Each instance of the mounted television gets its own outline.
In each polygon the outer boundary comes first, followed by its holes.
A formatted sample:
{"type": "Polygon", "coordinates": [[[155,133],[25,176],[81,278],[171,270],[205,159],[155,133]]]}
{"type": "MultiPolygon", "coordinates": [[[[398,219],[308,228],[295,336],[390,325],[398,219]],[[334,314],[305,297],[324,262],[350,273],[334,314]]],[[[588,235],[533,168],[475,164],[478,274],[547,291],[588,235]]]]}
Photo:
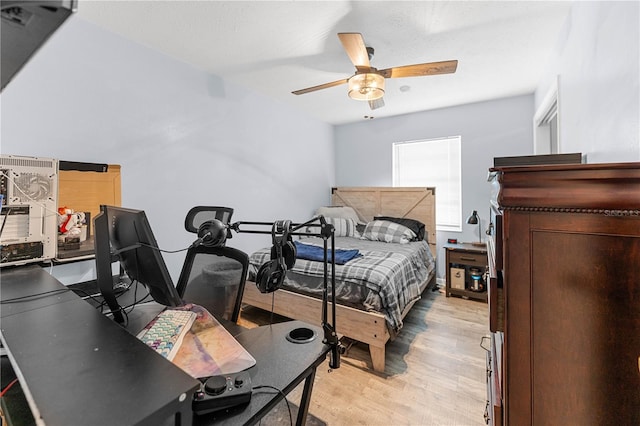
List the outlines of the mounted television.
{"type": "Polygon", "coordinates": [[[94,233],[97,282],[103,296],[113,315],[115,322],[124,323],[123,309],[119,305],[114,292],[113,284],[112,263],[118,261],[129,278],[142,284],[146,287],[155,301],[166,306],[180,306],[182,301],[173,283],[144,211],[111,206],[102,205],[100,214],[94,218],[94,233]]]}

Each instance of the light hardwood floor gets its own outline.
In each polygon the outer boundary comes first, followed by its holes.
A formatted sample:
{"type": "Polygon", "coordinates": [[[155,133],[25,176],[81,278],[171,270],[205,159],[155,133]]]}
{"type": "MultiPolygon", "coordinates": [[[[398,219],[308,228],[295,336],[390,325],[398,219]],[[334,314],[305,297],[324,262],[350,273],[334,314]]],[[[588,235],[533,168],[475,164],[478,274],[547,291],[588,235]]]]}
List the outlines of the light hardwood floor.
{"type": "MultiPolygon", "coordinates": [[[[367,345],[355,342],[341,359],[341,368],[329,372],[328,362],[318,367],[307,425],[484,425],[483,415],[486,401],[486,379],[485,352],[480,345],[482,337],[488,334],[488,307],[485,303],[453,297],[446,298],[442,290],[434,292],[427,290],[405,318],[404,326],[397,338],[387,344],[385,374],[372,372],[367,345]]],[[[252,307],[243,307],[240,324],[250,327],[269,323],[270,313],[252,307]]],[[[267,417],[261,424],[290,424],[286,408],[277,410],[277,415],[267,417]]],[[[294,404],[298,403],[302,390],[301,385],[289,395],[288,400],[294,404]]],[[[276,316],[273,322],[284,320],[276,316]]]]}

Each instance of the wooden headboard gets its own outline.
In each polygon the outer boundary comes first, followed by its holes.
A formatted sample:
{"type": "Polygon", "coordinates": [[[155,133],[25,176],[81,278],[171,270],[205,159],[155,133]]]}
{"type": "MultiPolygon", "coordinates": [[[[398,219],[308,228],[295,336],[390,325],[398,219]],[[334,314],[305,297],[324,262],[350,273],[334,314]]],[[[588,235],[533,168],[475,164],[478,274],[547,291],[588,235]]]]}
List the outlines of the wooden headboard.
{"type": "Polygon", "coordinates": [[[435,188],[431,187],[333,187],[332,192],[332,206],[348,206],[353,208],[364,221],[372,221],[374,216],[389,216],[414,219],[425,224],[425,238],[428,242],[431,251],[435,259],[437,253],[436,242],[435,203],[435,188]]]}

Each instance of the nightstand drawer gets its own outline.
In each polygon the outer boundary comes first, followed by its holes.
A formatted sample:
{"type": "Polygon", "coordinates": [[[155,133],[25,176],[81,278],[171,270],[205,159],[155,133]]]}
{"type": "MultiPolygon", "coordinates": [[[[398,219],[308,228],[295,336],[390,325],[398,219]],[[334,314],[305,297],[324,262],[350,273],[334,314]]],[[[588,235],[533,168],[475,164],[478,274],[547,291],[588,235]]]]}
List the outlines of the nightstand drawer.
{"type": "Polygon", "coordinates": [[[486,267],[486,254],[468,252],[454,251],[449,252],[449,263],[459,263],[467,265],[486,267]]]}

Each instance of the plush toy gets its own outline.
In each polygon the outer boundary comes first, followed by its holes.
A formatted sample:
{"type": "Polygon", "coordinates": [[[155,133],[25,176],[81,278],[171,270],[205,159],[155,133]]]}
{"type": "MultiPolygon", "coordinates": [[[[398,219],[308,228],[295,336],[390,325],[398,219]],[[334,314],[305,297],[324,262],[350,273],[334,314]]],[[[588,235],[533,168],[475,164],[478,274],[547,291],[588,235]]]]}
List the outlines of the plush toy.
{"type": "Polygon", "coordinates": [[[73,210],[66,207],[60,207],[58,210],[58,217],[59,233],[69,236],[80,236],[82,231],[82,227],[85,223],[85,212],[74,212],[73,210]]]}

